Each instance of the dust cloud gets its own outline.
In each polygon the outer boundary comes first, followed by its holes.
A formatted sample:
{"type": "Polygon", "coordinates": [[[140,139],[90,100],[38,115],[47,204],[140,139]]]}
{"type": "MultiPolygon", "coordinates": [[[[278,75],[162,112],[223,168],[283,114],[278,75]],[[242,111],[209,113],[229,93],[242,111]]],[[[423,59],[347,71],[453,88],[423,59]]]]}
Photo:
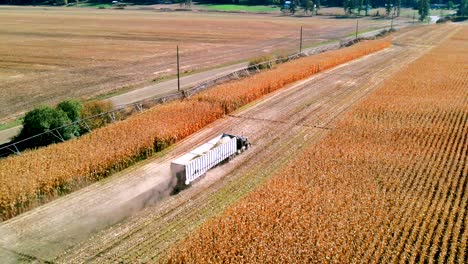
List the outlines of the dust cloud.
{"type": "Polygon", "coordinates": [[[102,193],[101,197],[99,193],[94,192],[85,198],[81,194],[79,199],[65,199],[60,206],[52,207],[37,208],[39,213],[32,211],[30,215],[20,215],[17,220],[13,218],[14,224],[0,224],[0,258],[3,263],[16,263],[15,259],[24,256],[41,260],[53,260],[62,255],[72,248],[89,239],[94,235],[131,216],[143,209],[156,204],[163,199],[171,195],[176,185],[177,181],[171,174],[169,166],[162,164],[156,167],[148,166],[143,174],[131,180],[125,180],[115,187],[111,183],[108,187],[111,191],[102,193]],[[112,188],[119,188],[120,192],[112,188]]]}
{"type": "Polygon", "coordinates": [[[136,186],[131,186],[125,191],[108,201],[104,201],[100,206],[93,208],[91,212],[86,214],[77,224],[76,228],[81,232],[86,231],[83,233],[94,233],[111,225],[115,224],[145,208],[156,204],[163,199],[171,195],[176,185],[177,181],[171,174],[170,169],[167,168],[150,177],[145,178],[141,183],[136,186]],[[155,183],[154,178],[158,178],[160,180],[155,183]]]}

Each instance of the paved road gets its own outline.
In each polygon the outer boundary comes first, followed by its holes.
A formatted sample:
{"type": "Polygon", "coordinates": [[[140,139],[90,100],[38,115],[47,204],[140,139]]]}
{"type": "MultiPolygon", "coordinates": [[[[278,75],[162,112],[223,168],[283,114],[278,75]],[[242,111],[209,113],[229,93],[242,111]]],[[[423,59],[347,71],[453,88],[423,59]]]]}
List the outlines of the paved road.
{"type": "MultiPolygon", "coordinates": [[[[177,90],[177,79],[173,79],[148,86],[109,98],[108,100],[112,102],[115,106],[133,103],[144,99],[166,95],[171,93],[177,90]]],[[[228,74],[239,69],[246,67],[248,63],[245,62],[236,64],[190,75],[181,78],[181,88],[184,89],[194,86],[197,84],[216,77],[228,74]]],[[[11,138],[18,134],[22,126],[17,126],[12,128],[0,131],[0,145],[9,142],[11,138]]]]}
{"type": "MultiPolygon", "coordinates": [[[[146,99],[166,95],[177,91],[177,79],[171,80],[152,85],[139,89],[115,96],[109,99],[115,106],[134,103],[146,99]]],[[[191,75],[181,78],[181,89],[185,89],[193,87],[203,82],[223,76],[244,68],[248,66],[248,62],[244,62],[233,65],[219,68],[191,75]]],[[[320,49],[327,49],[338,48],[339,40],[334,42],[306,49],[303,52],[309,55],[315,53],[320,49]]],[[[359,34],[364,37],[374,35],[375,31],[359,34]]]]}
{"type": "MultiPolygon", "coordinates": [[[[109,99],[115,106],[129,104],[150,98],[166,95],[177,91],[177,79],[173,79],[139,89],[115,96],[109,99]]],[[[249,64],[246,62],[236,64],[195,74],[181,78],[181,89],[186,89],[214,78],[223,76],[246,67],[249,64]]],[[[338,48],[339,41],[335,41],[330,43],[325,44],[302,50],[308,55],[315,54],[318,50],[338,48]]],[[[382,29],[359,34],[360,37],[369,37],[374,35],[382,29]]],[[[354,37],[349,37],[346,39],[351,39],[354,37]]]]}
{"type": "MultiPolygon", "coordinates": [[[[156,97],[172,93],[177,91],[177,79],[174,79],[148,86],[119,95],[112,97],[109,99],[115,106],[133,103],[149,98],[156,97]]],[[[181,85],[181,89],[186,89],[213,78],[219,77],[230,73],[243,68],[249,64],[246,62],[241,63],[211,70],[183,77],[180,79],[181,85]]]]}
{"type": "Polygon", "coordinates": [[[21,126],[18,126],[14,127],[0,131],[0,144],[3,144],[9,142],[12,138],[18,134],[21,129],[21,126]]]}
{"type": "MultiPolygon", "coordinates": [[[[108,100],[112,102],[116,106],[129,104],[146,99],[166,95],[177,91],[177,79],[172,79],[129,92],[109,98],[108,100]]],[[[218,68],[211,70],[190,75],[181,78],[181,88],[184,89],[194,86],[210,79],[225,75],[247,66],[248,62],[245,62],[218,68]]],[[[11,129],[0,131],[0,144],[2,144],[10,141],[10,139],[20,131],[21,126],[18,126],[11,129]]],[[[338,47],[339,41],[334,42],[307,49],[304,49],[304,53],[310,54],[319,49],[326,47],[334,46],[338,47]]],[[[380,30],[376,30],[374,31],[368,32],[358,35],[362,37],[368,37],[373,35],[380,30]]],[[[352,40],[352,37],[347,38],[352,40]]]]}

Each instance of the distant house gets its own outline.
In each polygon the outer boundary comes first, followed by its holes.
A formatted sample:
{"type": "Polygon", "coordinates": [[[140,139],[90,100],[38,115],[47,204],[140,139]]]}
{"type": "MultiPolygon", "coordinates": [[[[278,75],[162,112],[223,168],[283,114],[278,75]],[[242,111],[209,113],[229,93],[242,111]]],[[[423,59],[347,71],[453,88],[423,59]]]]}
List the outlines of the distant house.
{"type": "Polygon", "coordinates": [[[292,1],[285,1],[283,7],[283,8],[288,9],[286,8],[290,8],[291,2],[292,1]]]}

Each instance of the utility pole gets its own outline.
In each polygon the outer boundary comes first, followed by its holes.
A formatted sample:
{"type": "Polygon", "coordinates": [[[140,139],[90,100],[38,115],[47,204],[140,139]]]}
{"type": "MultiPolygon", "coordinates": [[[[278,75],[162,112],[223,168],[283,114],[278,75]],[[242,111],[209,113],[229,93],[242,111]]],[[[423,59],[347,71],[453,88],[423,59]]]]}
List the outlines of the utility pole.
{"type": "Polygon", "coordinates": [[[300,42],[299,53],[303,52],[302,51],[302,47],[303,35],[303,28],[301,25],[300,34],[300,42]]]}
{"type": "Polygon", "coordinates": [[[179,55],[179,48],[177,44],[177,74],[178,88],[179,93],[180,91],[180,70],[179,55]]]}
{"type": "Polygon", "coordinates": [[[355,37],[357,40],[358,37],[358,33],[359,21],[360,20],[356,19],[356,28],[355,37]]]}

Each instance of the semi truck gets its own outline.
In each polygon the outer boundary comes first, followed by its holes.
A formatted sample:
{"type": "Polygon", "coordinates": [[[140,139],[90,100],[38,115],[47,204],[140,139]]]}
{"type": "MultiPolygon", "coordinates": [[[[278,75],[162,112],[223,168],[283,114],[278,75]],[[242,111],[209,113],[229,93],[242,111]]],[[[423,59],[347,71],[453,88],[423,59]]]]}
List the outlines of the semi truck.
{"type": "Polygon", "coordinates": [[[210,169],[222,163],[233,159],[236,155],[240,154],[249,148],[251,145],[247,138],[243,136],[239,136],[223,133],[200,146],[179,157],[171,162],[171,176],[177,179],[176,191],[179,191],[188,187],[193,182],[206,173],[210,169]]]}

